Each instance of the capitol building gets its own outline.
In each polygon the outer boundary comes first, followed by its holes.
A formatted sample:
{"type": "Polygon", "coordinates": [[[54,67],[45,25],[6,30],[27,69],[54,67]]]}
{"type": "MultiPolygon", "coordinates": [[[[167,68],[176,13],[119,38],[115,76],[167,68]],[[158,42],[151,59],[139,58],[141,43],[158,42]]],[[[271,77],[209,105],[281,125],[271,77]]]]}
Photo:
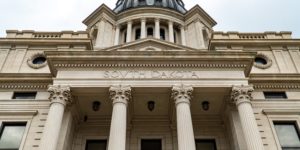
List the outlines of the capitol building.
{"type": "Polygon", "coordinates": [[[114,10],[103,4],[90,14],[83,22],[86,26],[86,31],[64,31],[56,32],[25,30],[7,30],[7,36],[0,39],[0,150],[300,150],[300,39],[292,39],[292,32],[270,32],[256,33],[220,32],[213,29],[217,22],[198,5],[186,10],[183,0],[118,0],[114,10]]]}

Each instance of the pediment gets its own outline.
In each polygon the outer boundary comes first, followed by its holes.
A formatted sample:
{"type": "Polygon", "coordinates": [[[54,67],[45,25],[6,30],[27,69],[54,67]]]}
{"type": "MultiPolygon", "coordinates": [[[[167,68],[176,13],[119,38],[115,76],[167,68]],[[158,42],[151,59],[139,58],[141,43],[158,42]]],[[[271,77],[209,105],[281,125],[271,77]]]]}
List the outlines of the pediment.
{"type": "Polygon", "coordinates": [[[101,50],[108,51],[199,51],[196,49],[180,45],[165,41],[157,39],[151,38],[145,38],[147,39],[143,39],[131,42],[108,48],[101,50]]]}

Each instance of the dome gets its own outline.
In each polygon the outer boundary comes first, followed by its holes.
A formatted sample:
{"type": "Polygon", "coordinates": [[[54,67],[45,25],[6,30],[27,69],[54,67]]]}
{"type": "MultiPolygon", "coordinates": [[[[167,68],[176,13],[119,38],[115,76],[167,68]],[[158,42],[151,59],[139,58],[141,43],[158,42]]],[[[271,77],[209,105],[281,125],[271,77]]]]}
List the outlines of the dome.
{"type": "Polygon", "coordinates": [[[119,13],[126,10],[133,8],[144,7],[161,7],[170,9],[175,10],[181,13],[185,13],[186,11],[185,7],[184,9],[184,2],[183,4],[182,0],[118,0],[116,4],[116,9],[115,7],[114,12],[119,13]]]}

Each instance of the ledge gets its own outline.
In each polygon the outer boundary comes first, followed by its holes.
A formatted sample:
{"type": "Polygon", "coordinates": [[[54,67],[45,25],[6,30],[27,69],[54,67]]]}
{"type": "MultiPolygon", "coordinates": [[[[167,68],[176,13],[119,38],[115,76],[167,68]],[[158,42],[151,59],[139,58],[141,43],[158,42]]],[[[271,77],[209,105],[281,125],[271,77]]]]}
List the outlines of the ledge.
{"type": "Polygon", "coordinates": [[[267,115],[300,115],[300,109],[263,109],[263,113],[267,115]]]}
{"type": "Polygon", "coordinates": [[[38,114],[38,111],[36,110],[2,110],[4,109],[0,110],[0,116],[13,115],[21,115],[34,116],[38,114]]]}

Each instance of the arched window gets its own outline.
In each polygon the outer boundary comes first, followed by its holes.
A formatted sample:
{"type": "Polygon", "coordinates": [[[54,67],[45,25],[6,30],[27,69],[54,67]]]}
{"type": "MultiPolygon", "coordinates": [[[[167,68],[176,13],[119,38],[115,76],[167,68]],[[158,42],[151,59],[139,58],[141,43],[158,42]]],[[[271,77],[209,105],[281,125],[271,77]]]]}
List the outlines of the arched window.
{"type": "Polygon", "coordinates": [[[151,28],[147,28],[147,37],[153,37],[154,33],[152,26],[151,28]]]}
{"type": "Polygon", "coordinates": [[[165,40],[165,30],[161,28],[160,31],[160,39],[165,40]]]}
{"type": "Polygon", "coordinates": [[[141,38],[141,29],[139,27],[137,30],[136,28],[135,35],[135,40],[137,40],[141,38]]]}

